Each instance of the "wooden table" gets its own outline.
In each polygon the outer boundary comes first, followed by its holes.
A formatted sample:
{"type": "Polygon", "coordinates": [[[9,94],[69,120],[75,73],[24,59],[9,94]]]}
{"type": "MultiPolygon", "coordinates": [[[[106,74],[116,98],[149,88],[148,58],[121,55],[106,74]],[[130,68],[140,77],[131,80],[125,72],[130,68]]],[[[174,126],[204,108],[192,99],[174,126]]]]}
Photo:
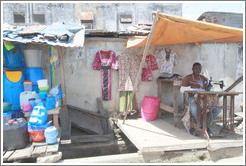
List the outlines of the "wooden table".
{"type": "Polygon", "coordinates": [[[207,95],[218,95],[223,96],[223,106],[216,107],[223,110],[223,126],[221,130],[220,129],[220,133],[228,133],[228,132],[232,133],[236,135],[234,129],[234,99],[236,95],[242,94],[242,92],[231,92],[213,91],[185,91],[185,93],[193,93],[198,95],[197,98],[197,103],[200,103],[201,98],[203,97],[203,98],[205,105],[202,111],[201,107],[200,109],[200,104],[197,104],[197,125],[196,129],[200,129],[200,126],[201,114],[203,115],[202,118],[203,125],[202,132],[203,133],[205,138],[209,139],[209,136],[207,132],[207,113],[206,111],[208,107],[207,106],[207,95]],[[229,107],[229,121],[227,121],[227,110],[229,107]],[[228,106],[227,102],[227,99],[228,95],[230,98],[230,102],[228,106]]]}
{"type": "MultiPolygon", "coordinates": [[[[59,133],[59,127],[58,116],[60,112],[60,107],[57,107],[57,108],[49,110],[47,110],[48,115],[52,115],[53,123],[56,128],[58,133],[59,133]]],[[[28,121],[30,117],[32,112],[22,112],[24,113],[24,117],[27,117],[27,121],[28,121]]]]}
{"type": "Polygon", "coordinates": [[[157,79],[158,89],[158,97],[161,98],[162,92],[162,85],[165,84],[171,84],[173,88],[172,91],[173,89],[173,106],[171,106],[167,105],[162,102],[160,104],[160,109],[162,109],[173,114],[174,116],[174,126],[176,126],[177,128],[178,122],[178,116],[179,118],[178,110],[178,106],[179,102],[178,98],[178,94],[180,87],[181,86],[174,86],[173,84],[174,80],[166,79],[157,79]]]}

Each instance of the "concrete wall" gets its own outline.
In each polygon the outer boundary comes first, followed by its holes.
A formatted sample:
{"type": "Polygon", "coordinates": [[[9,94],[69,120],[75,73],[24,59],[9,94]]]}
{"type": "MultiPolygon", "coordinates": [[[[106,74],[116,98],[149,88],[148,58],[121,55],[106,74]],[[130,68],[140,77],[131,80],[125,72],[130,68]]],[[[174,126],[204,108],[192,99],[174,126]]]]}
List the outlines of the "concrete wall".
{"type": "Polygon", "coordinates": [[[108,3],[96,4],[92,3],[88,4],[84,3],[79,3],[75,5],[75,9],[76,17],[78,17],[79,13],[82,12],[93,12],[94,16],[94,21],[93,25],[94,29],[102,29],[108,31],[125,31],[128,27],[132,25],[145,24],[152,24],[153,22],[152,15],[152,11],[156,11],[157,9],[161,12],[163,13],[172,14],[180,16],[182,16],[182,4],[180,3],[108,3]],[[132,16],[132,23],[120,23],[120,14],[131,14],[132,16]]]}
{"type": "MultiPolygon", "coordinates": [[[[26,18],[30,13],[30,15],[35,14],[45,14],[45,24],[48,25],[53,24],[51,23],[63,21],[67,23],[75,23],[76,21],[75,12],[73,3],[4,3],[3,6],[3,14],[4,12],[3,21],[5,23],[12,24],[14,23],[14,19],[13,12],[19,12],[25,14],[26,18]],[[28,5],[30,6],[30,10],[28,11],[27,12],[28,5]]],[[[26,20],[26,23],[33,23],[32,21],[28,22],[26,20]]]]}
{"type": "MultiPolygon", "coordinates": [[[[89,59],[94,59],[94,56],[86,53],[92,48],[100,50],[111,50],[115,51],[118,57],[125,49],[124,46],[126,39],[86,38],[85,43],[85,47],[80,49],[66,49],[64,58],[65,68],[66,95],[68,104],[78,107],[86,109],[90,111],[97,111],[96,97],[102,97],[101,82],[101,72],[99,71],[92,70],[92,66],[89,62],[89,59]]],[[[200,45],[188,44],[177,44],[168,46],[178,54],[178,64],[174,68],[174,72],[183,76],[192,73],[192,64],[195,62],[200,62],[203,66],[202,75],[207,68],[210,76],[212,76],[215,81],[224,80],[226,85],[224,89],[228,87],[243,73],[242,68],[242,54],[238,54],[238,50],[242,49],[242,45],[234,44],[204,44],[200,45]]],[[[103,105],[106,110],[110,112],[115,112],[119,110],[118,71],[112,71],[112,101],[103,101],[103,105]]],[[[151,82],[141,82],[137,96],[137,101],[139,110],[144,96],[157,96],[157,84],[155,80],[151,82]]],[[[167,85],[165,88],[164,93],[165,103],[172,105],[172,95],[171,86],[167,85]]],[[[155,56],[159,49],[166,47],[164,46],[154,46],[150,48],[149,53],[155,56]]],[[[235,104],[236,110],[239,110],[239,104],[243,99],[242,94],[235,99],[235,104]]],[[[132,48],[133,51],[138,54],[142,54],[144,48],[132,48]]],[[[56,70],[56,76],[58,85],[60,81],[59,71],[60,72],[58,67],[56,70]]],[[[159,71],[152,71],[154,80],[158,78],[159,74],[159,71]]],[[[241,88],[235,88],[231,91],[243,91],[242,83],[237,87],[241,88]]],[[[215,90],[220,90],[219,87],[215,86],[215,90]]],[[[182,100],[182,95],[180,95],[180,99],[182,100]]],[[[49,67],[46,67],[48,72],[49,67]]]]}
{"type": "MultiPolygon", "coordinates": [[[[113,31],[125,31],[127,27],[131,25],[146,24],[152,24],[152,11],[158,10],[163,13],[172,14],[182,16],[182,3],[3,3],[3,14],[4,12],[3,22],[13,24],[14,20],[13,12],[17,12],[25,14],[26,18],[34,14],[45,14],[45,24],[49,25],[55,22],[62,21],[69,23],[80,23],[79,16],[80,12],[93,12],[94,16],[94,21],[93,25],[94,29],[100,30],[113,31]],[[132,23],[120,23],[120,14],[132,14],[132,23]]],[[[33,23],[33,20],[27,21],[26,19],[26,23],[33,23]]]]}

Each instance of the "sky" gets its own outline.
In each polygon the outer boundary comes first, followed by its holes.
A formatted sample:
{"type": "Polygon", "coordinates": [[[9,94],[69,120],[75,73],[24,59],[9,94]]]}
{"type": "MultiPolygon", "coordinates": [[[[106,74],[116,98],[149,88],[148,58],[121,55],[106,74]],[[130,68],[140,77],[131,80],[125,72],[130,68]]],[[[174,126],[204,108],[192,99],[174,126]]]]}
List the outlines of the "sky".
{"type": "Polygon", "coordinates": [[[182,17],[190,19],[197,20],[201,14],[207,11],[227,12],[240,13],[244,13],[244,6],[245,6],[243,2],[239,2],[233,1],[235,2],[229,1],[222,1],[218,2],[208,1],[198,1],[194,2],[183,2],[183,4],[182,6],[183,10],[182,17]]]}

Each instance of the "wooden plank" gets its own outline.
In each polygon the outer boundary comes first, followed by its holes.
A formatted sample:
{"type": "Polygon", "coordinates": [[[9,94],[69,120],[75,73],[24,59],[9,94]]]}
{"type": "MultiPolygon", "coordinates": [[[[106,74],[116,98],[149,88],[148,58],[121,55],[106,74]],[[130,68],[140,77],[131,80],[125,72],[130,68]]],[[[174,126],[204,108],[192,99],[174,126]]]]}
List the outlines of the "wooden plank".
{"type": "Polygon", "coordinates": [[[105,142],[114,140],[114,134],[106,134],[104,135],[85,135],[75,136],[71,136],[72,143],[73,142],[87,143],[92,142],[105,142]]]}
{"type": "Polygon", "coordinates": [[[48,145],[46,151],[46,153],[50,153],[57,152],[59,147],[58,143],[57,143],[53,145],[48,145]]]}
{"type": "Polygon", "coordinates": [[[174,113],[174,108],[166,105],[167,104],[161,103],[160,104],[160,108],[168,112],[173,113],[174,113]]]}
{"type": "Polygon", "coordinates": [[[8,161],[18,160],[19,159],[30,158],[32,154],[33,148],[34,148],[32,144],[29,144],[26,148],[22,149],[15,150],[15,151],[8,159],[8,161]]]}
{"type": "Polygon", "coordinates": [[[71,122],[68,115],[67,105],[66,96],[65,80],[64,67],[64,61],[63,56],[64,52],[62,47],[55,47],[57,48],[60,62],[60,69],[61,83],[62,93],[63,91],[62,100],[62,106],[60,114],[61,132],[61,139],[65,139],[70,140],[71,136],[71,122]]]}
{"type": "MultiPolygon", "coordinates": [[[[59,114],[60,113],[60,109],[62,108],[58,107],[57,108],[49,110],[47,110],[48,115],[59,114]]],[[[25,117],[30,117],[32,112],[23,112],[25,117]]]]}
{"type": "Polygon", "coordinates": [[[15,150],[11,150],[9,151],[8,151],[4,154],[3,159],[3,161],[7,161],[9,157],[13,154],[15,150]]]}
{"type": "Polygon", "coordinates": [[[171,151],[175,150],[198,149],[202,149],[207,147],[207,142],[205,139],[193,136],[178,128],[168,123],[161,119],[157,119],[153,121],[146,122],[141,119],[129,119],[123,124],[122,120],[118,120],[117,125],[122,131],[138,149],[142,152],[152,152],[171,151]]]}
{"type": "Polygon", "coordinates": [[[101,118],[97,116],[91,115],[93,114],[87,114],[89,113],[76,109],[71,109],[71,107],[69,107],[69,116],[72,123],[74,125],[81,129],[91,133],[94,134],[94,133],[99,134],[104,134],[104,132],[101,121],[101,118]]]}
{"type": "Polygon", "coordinates": [[[42,155],[46,153],[47,145],[43,146],[41,146],[35,147],[32,153],[32,157],[36,157],[35,158],[42,155]]]}
{"type": "Polygon", "coordinates": [[[73,109],[84,113],[95,117],[102,118],[108,118],[108,117],[96,112],[89,111],[84,109],[69,105],[67,105],[68,110],[69,109],[73,109]]]}

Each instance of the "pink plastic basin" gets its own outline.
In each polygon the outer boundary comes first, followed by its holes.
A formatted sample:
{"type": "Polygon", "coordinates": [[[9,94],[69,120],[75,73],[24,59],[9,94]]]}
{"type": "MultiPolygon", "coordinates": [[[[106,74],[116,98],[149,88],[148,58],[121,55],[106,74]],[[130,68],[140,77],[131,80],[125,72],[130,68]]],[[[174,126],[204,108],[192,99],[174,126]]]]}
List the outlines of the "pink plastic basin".
{"type": "Polygon", "coordinates": [[[22,105],[23,112],[24,111],[28,111],[32,109],[32,105],[30,104],[25,104],[27,105],[22,105]]]}

